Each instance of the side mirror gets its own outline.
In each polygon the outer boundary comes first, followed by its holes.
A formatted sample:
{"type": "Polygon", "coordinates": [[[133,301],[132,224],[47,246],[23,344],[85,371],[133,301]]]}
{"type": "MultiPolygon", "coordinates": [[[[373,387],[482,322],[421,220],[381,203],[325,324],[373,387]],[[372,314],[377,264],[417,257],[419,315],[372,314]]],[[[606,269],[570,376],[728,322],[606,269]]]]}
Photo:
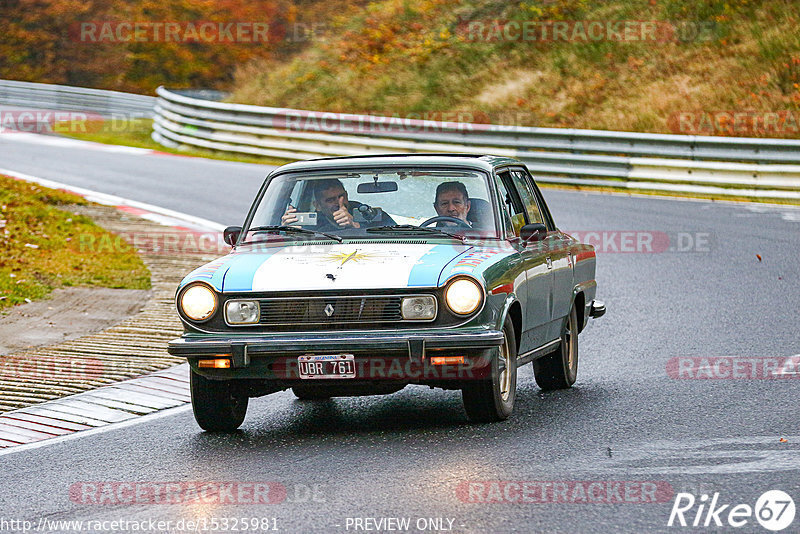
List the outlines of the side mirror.
{"type": "Polygon", "coordinates": [[[547,229],[545,225],[541,223],[531,223],[523,226],[520,230],[520,237],[523,243],[531,241],[536,242],[543,240],[547,233],[547,229]]]}
{"type": "Polygon", "coordinates": [[[237,242],[243,228],[239,226],[228,226],[223,232],[223,238],[225,242],[231,246],[234,246],[236,242],[237,242]]]}

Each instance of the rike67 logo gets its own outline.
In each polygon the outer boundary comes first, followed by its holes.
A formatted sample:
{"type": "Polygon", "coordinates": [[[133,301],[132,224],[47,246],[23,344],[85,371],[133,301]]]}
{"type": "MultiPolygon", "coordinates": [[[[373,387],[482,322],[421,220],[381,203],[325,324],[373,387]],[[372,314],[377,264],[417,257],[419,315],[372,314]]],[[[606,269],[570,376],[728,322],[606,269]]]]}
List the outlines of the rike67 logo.
{"type": "Polygon", "coordinates": [[[751,524],[753,518],[765,529],[777,532],[785,529],[791,525],[794,520],[796,511],[793,499],[785,492],[778,490],[765,491],[757,500],[754,507],[746,503],[734,504],[723,504],[720,500],[720,493],[714,493],[709,502],[709,495],[704,494],[697,498],[692,493],[678,493],[675,498],[667,526],[716,527],[728,526],[738,528],[751,524]]]}

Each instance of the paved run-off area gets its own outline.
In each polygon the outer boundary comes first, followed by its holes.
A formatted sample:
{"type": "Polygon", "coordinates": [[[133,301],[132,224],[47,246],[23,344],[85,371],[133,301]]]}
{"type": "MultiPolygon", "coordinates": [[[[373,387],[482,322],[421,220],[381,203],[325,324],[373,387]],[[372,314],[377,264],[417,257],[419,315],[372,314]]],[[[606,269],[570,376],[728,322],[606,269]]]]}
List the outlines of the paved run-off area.
{"type": "MultiPolygon", "coordinates": [[[[7,412],[170,367],[183,361],[166,353],[166,342],[180,335],[182,328],[174,308],[174,295],[178,282],[187,272],[218,254],[201,254],[196,247],[184,247],[185,243],[196,243],[195,234],[186,229],[171,228],[139,217],[135,210],[123,211],[113,207],[91,204],[87,206],[73,206],[69,210],[89,216],[102,226],[120,235],[133,239],[151,273],[152,288],[149,299],[138,312],[107,329],[58,343],[26,349],[3,356],[0,368],[0,412],[7,412]],[[165,248],[164,243],[174,245],[165,248]]],[[[125,241],[103,243],[93,242],[87,238],[85,246],[93,247],[98,255],[107,252],[110,247],[129,246],[125,241]]]]}

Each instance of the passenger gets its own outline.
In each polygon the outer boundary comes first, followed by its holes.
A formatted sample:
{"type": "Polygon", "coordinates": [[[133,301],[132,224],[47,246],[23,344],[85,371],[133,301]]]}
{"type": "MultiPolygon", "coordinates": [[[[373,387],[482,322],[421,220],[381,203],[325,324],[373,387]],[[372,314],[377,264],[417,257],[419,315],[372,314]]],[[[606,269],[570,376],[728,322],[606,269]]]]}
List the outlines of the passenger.
{"type": "MultiPolygon", "coordinates": [[[[437,187],[434,205],[437,215],[451,217],[459,219],[471,224],[467,217],[471,208],[471,204],[467,190],[464,184],[460,182],[455,181],[451,182],[443,182],[437,187]]],[[[442,224],[456,224],[443,221],[442,224]]]]}

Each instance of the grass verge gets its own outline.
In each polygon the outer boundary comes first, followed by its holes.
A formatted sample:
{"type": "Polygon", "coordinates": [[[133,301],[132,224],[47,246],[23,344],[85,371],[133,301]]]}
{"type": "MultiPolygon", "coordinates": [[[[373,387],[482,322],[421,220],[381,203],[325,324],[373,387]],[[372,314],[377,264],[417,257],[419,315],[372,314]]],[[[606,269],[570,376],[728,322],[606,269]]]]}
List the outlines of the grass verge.
{"type": "Polygon", "coordinates": [[[71,193],[45,188],[38,185],[0,175],[0,309],[47,296],[53,289],[70,286],[97,286],[128,289],[150,289],[150,272],[136,253],[131,247],[119,246],[100,254],[83,246],[87,236],[110,243],[117,243],[119,238],[97,225],[87,217],[70,213],[63,208],[71,204],[86,204],[85,200],[71,193]]]}

